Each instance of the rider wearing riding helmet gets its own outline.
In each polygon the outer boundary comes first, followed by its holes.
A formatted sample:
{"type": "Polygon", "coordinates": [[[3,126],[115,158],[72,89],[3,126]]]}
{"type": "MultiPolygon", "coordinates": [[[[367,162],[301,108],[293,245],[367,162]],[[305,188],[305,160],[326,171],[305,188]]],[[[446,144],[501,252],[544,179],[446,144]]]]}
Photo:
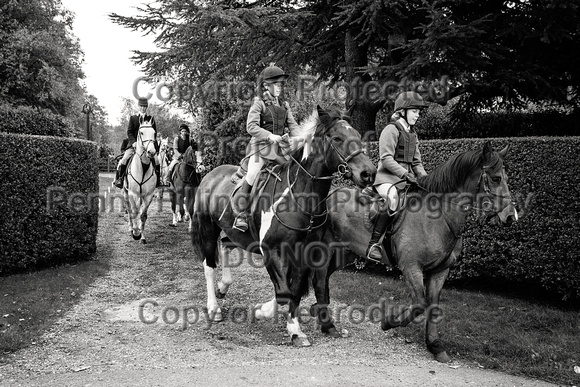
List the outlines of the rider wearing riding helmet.
{"type": "MultiPolygon", "coordinates": [[[[171,163],[167,169],[169,175],[170,174],[174,166],[183,159],[183,155],[190,146],[192,147],[195,152],[197,164],[196,171],[200,172],[205,169],[202,163],[201,152],[199,151],[197,143],[194,139],[190,138],[190,130],[187,124],[181,124],[179,128],[180,135],[175,138],[173,144],[173,149],[174,151],[171,163]]],[[[164,184],[169,184],[169,176],[164,176],[164,184]]]]}
{"type": "MultiPolygon", "coordinates": [[[[147,114],[148,102],[147,98],[138,98],[139,114],[130,116],[127,131],[127,145],[124,150],[124,156],[119,162],[117,168],[115,181],[112,184],[118,188],[123,188],[123,181],[127,167],[127,163],[131,156],[135,154],[135,147],[139,129],[142,124],[150,124],[155,131],[155,137],[157,133],[156,123],[153,116],[147,114]]],[[[161,187],[160,178],[160,165],[157,155],[154,158],[155,171],[157,175],[157,187],[161,187]]],[[[157,148],[157,142],[155,142],[157,148]]]]}
{"type": "Polygon", "coordinates": [[[417,184],[417,178],[427,175],[422,163],[417,135],[413,128],[422,110],[429,106],[417,92],[407,91],[399,94],[395,101],[393,114],[389,123],[383,130],[379,139],[379,161],[374,186],[376,190],[385,201],[385,208],[377,215],[367,250],[367,259],[380,263],[382,259],[382,250],[379,240],[385,232],[392,224],[394,218],[393,213],[397,210],[399,203],[399,197],[397,188],[403,188],[401,180],[413,184],[417,184]]]}
{"type": "Polygon", "coordinates": [[[286,134],[294,131],[298,126],[293,116],[288,103],[284,99],[282,92],[282,86],[290,76],[277,66],[269,66],[262,71],[257,80],[257,94],[249,111],[247,118],[246,130],[252,137],[249,144],[247,158],[248,162],[247,173],[241,187],[236,193],[234,201],[237,205],[238,215],[235,220],[233,227],[238,230],[244,232],[248,229],[246,209],[249,203],[248,197],[255,180],[266,160],[278,160],[286,156],[288,152],[293,150],[296,144],[291,144],[286,134]],[[240,201],[240,197],[247,198],[240,201]]]}

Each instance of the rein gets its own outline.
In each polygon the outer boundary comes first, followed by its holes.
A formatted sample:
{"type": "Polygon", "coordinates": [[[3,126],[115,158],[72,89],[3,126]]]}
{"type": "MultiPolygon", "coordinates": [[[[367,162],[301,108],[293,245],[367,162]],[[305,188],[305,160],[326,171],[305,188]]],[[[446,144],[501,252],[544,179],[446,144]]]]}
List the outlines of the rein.
{"type": "MultiPolygon", "coordinates": [[[[139,158],[141,163],[142,161],[143,155],[146,151],[145,152],[146,146],[144,145],[150,142],[154,142],[156,140],[152,139],[148,140],[143,140],[141,132],[139,131],[137,139],[140,143],[143,150],[141,153],[138,153],[136,149],[135,153],[139,158]]],[[[147,182],[153,177],[154,173],[151,174],[147,179],[139,181],[131,174],[130,168],[128,168],[128,172],[127,174],[139,185],[140,195],[142,195],[142,186],[147,182]]],[[[145,173],[144,171],[143,174],[142,178],[144,177],[145,173]]],[[[147,159],[151,160],[150,159],[149,156],[147,159]]],[[[152,162],[150,161],[149,165],[152,162]]]]}
{"type": "MultiPolygon", "coordinates": [[[[292,188],[298,180],[298,173],[302,170],[312,181],[321,180],[330,180],[334,179],[335,175],[325,176],[316,176],[310,173],[300,162],[290,155],[291,160],[299,166],[298,167],[293,183],[290,182],[290,168],[287,169],[287,179],[290,196],[301,212],[310,217],[309,224],[307,227],[293,227],[283,222],[274,208],[274,215],[279,222],[285,227],[294,231],[300,231],[309,233],[321,227],[326,223],[328,216],[328,209],[326,208],[319,214],[315,213],[321,205],[326,206],[326,200],[336,192],[338,188],[331,191],[315,206],[311,213],[302,208],[296,199],[292,188]],[[324,217],[324,220],[317,225],[315,223],[316,219],[324,217]]],[[[347,176],[352,174],[348,162],[364,151],[359,149],[345,157],[336,146],[329,140],[329,144],[342,161],[337,168],[337,172],[339,176],[347,176]]],[[[325,165],[327,169],[330,169],[326,163],[327,158],[325,158],[325,165]]]]}

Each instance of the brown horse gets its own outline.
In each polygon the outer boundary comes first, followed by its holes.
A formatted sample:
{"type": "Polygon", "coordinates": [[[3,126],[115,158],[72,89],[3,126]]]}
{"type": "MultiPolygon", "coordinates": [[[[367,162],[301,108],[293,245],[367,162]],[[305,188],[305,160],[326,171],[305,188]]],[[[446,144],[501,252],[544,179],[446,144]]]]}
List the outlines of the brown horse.
{"type": "MultiPolygon", "coordinates": [[[[208,297],[208,314],[213,321],[222,321],[222,314],[214,289],[214,271],[218,262],[217,251],[221,232],[225,233],[230,242],[245,250],[259,253],[264,256],[265,265],[274,286],[275,299],[253,309],[256,318],[273,318],[279,306],[288,307],[287,328],[294,346],[310,346],[309,341],[300,328],[298,320],[299,303],[303,295],[307,294],[312,269],[303,253],[312,244],[319,245],[327,223],[326,199],[329,193],[334,172],[338,172],[351,179],[361,187],[370,185],[374,179],[376,169],[369,158],[364,154],[360,135],[337,110],[326,111],[318,107],[309,120],[299,127],[299,133],[292,133],[293,138],[304,139],[304,147],[292,153],[290,161],[265,173],[265,183],[254,183],[254,191],[260,191],[252,202],[252,213],[249,219],[249,231],[241,232],[232,227],[237,212],[232,209],[231,197],[235,187],[230,178],[236,172],[237,166],[225,165],[217,167],[203,178],[196,195],[193,225],[192,240],[199,261],[203,261],[206,278],[208,297]]],[[[222,279],[218,285],[218,297],[224,297],[231,280],[229,269],[222,270],[222,279]]],[[[313,255],[322,254],[318,249],[313,249],[313,255]]],[[[312,257],[314,263],[320,257],[312,257]]]]}
{"type": "Polygon", "coordinates": [[[191,146],[186,149],[181,160],[173,169],[171,180],[173,185],[170,191],[171,206],[173,215],[173,220],[171,226],[176,226],[181,220],[189,221],[189,229],[191,232],[192,226],[192,219],[195,196],[196,192],[201,180],[201,176],[197,170],[198,168],[196,160],[195,152],[191,146]]]}
{"type": "MultiPolygon", "coordinates": [[[[449,358],[439,337],[437,322],[441,311],[438,307],[440,292],[451,267],[456,261],[462,249],[462,230],[466,223],[469,210],[474,209],[486,212],[490,220],[493,216],[505,224],[517,218],[508,186],[508,177],[505,171],[503,159],[507,153],[508,147],[499,152],[494,151],[488,141],[482,149],[460,153],[453,156],[446,162],[436,167],[430,174],[419,181],[418,187],[411,189],[407,194],[406,208],[400,212],[393,226],[391,237],[383,239],[383,249],[390,257],[383,257],[383,262],[390,261],[401,270],[405,280],[412,293],[412,306],[401,311],[387,309],[382,316],[382,330],[407,325],[425,312],[426,318],[426,345],[438,361],[447,362],[449,358]]],[[[346,245],[351,254],[335,254],[327,268],[317,271],[313,284],[315,288],[317,303],[311,309],[311,314],[318,317],[322,331],[339,337],[327,308],[330,301],[328,279],[334,271],[353,262],[356,256],[365,257],[371,230],[368,218],[370,203],[358,190],[343,187],[329,201],[330,225],[325,236],[326,243],[340,241],[346,245]]]]}

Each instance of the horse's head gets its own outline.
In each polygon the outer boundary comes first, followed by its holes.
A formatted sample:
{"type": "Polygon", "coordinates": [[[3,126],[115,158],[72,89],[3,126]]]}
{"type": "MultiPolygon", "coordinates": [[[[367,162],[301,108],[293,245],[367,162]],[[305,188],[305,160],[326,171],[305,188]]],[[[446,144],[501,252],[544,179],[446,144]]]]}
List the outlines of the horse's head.
{"type": "Polygon", "coordinates": [[[155,131],[153,127],[147,123],[143,123],[140,127],[138,131],[137,139],[136,152],[139,154],[147,153],[147,156],[151,158],[156,155],[155,138],[155,131]]]}
{"type": "Polygon", "coordinates": [[[513,204],[513,200],[510,193],[508,185],[508,177],[503,163],[509,149],[509,145],[500,151],[494,151],[490,143],[486,142],[483,149],[481,174],[478,180],[478,192],[483,198],[482,205],[485,210],[489,211],[488,220],[492,220],[493,224],[509,225],[518,219],[518,214],[513,204]]]}
{"type": "Polygon", "coordinates": [[[328,169],[333,172],[337,171],[344,176],[351,179],[360,187],[365,187],[373,184],[376,173],[376,168],[364,151],[361,139],[360,133],[352,127],[343,114],[337,109],[325,110],[318,106],[317,109],[321,125],[324,137],[324,162],[328,169]]]}
{"type": "Polygon", "coordinates": [[[193,149],[193,147],[189,146],[186,150],[183,155],[182,161],[189,166],[195,167],[196,163],[196,159],[195,152],[193,149]]]}
{"type": "Polygon", "coordinates": [[[167,152],[168,148],[168,139],[166,138],[164,138],[160,140],[159,145],[160,152],[167,152]]]}

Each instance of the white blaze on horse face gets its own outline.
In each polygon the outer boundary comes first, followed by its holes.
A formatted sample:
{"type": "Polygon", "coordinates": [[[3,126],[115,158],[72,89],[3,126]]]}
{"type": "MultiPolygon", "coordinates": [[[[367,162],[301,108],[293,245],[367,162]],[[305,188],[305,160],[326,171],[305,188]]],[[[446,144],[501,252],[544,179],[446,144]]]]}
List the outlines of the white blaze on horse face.
{"type": "Polygon", "coordinates": [[[278,204],[287,196],[290,191],[290,187],[287,187],[282,194],[278,200],[274,203],[272,205],[268,210],[262,212],[260,228],[259,232],[260,242],[260,248],[263,256],[264,255],[263,244],[266,235],[270,228],[272,224],[273,219],[275,215],[274,213],[278,204]]]}

